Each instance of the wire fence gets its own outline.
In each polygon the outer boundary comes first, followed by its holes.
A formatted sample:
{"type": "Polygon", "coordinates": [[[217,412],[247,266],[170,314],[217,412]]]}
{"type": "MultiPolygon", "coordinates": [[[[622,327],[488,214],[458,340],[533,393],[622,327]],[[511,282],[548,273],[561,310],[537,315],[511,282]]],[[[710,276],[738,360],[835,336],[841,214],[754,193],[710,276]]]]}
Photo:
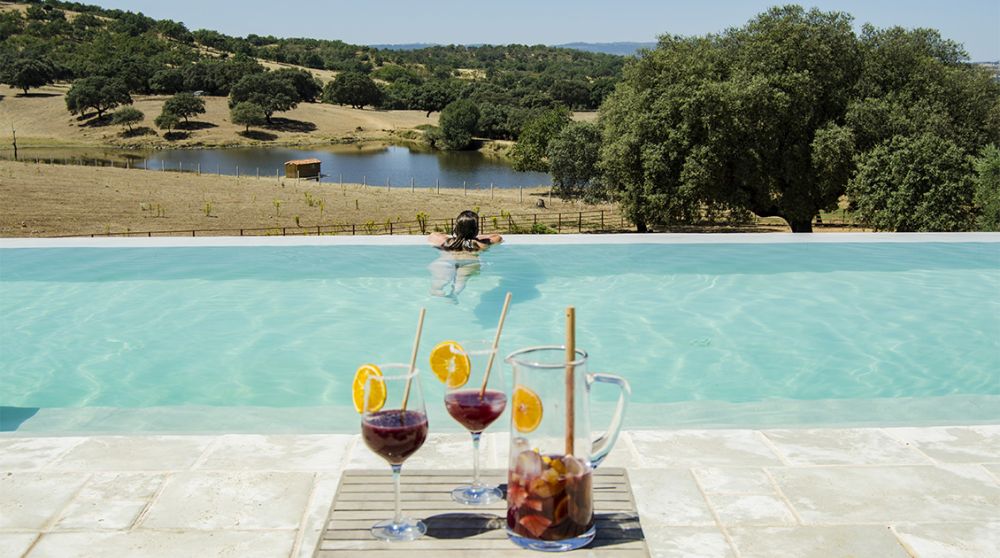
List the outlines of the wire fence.
{"type": "MultiPolygon", "coordinates": [[[[427,219],[407,221],[388,220],[380,223],[372,220],[362,223],[328,224],[324,225],[242,228],[198,229],[187,229],[148,231],[105,232],[70,236],[88,237],[224,236],[298,236],[321,235],[402,235],[425,234],[432,232],[451,232],[454,227],[454,219],[427,219]]],[[[482,233],[527,234],[589,233],[621,231],[631,228],[632,224],[618,211],[608,210],[590,210],[573,212],[514,214],[504,212],[498,215],[485,215],[480,217],[480,228],[482,233]]]]}

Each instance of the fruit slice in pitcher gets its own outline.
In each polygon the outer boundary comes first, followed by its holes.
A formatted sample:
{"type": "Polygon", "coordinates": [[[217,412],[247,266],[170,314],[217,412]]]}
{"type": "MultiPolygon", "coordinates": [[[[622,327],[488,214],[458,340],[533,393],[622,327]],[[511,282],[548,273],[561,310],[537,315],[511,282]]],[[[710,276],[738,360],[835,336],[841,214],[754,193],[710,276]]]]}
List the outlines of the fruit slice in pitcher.
{"type": "Polygon", "coordinates": [[[540,425],[543,415],[543,408],[541,399],[535,392],[523,386],[519,385],[514,388],[512,401],[513,405],[513,421],[517,430],[525,433],[534,431],[540,425]]]}

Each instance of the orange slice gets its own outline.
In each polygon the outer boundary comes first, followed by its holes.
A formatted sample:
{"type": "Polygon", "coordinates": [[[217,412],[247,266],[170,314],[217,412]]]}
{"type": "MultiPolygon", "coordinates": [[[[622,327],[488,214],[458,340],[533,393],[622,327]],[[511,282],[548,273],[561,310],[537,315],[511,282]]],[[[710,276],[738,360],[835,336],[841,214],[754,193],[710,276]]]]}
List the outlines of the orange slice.
{"type": "Polygon", "coordinates": [[[541,399],[535,392],[523,386],[519,385],[514,388],[512,400],[513,404],[513,422],[518,431],[527,433],[535,430],[539,425],[543,416],[543,408],[541,399]]]}
{"type": "Polygon", "coordinates": [[[441,382],[453,389],[463,386],[468,382],[471,371],[471,360],[463,348],[456,341],[444,341],[435,346],[432,350],[429,358],[430,368],[441,382]]]}
{"type": "Polygon", "coordinates": [[[385,383],[381,378],[383,374],[379,368],[373,364],[365,364],[357,369],[352,386],[352,395],[355,408],[358,413],[373,412],[380,410],[385,403],[387,395],[385,383]],[[369,377],[375,377],[379,379],[373,380],[370,383],[367,405],[365,405],[365,387],[369,377]]]}

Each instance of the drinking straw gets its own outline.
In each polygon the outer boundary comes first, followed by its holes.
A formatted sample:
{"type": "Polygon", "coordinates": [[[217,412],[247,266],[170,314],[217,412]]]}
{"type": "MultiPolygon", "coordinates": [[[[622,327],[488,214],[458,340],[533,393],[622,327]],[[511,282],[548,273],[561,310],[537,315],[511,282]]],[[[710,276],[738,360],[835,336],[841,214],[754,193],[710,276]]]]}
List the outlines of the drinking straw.
{"type": "Polygon", "coordinates": [[[425,308],[421,308],[410,361],[408,369],[408,376],[403,398],[401,408],[401,410],[405,412],[411,387],[412,376],[414,369],[418,351],[426,310],[425,308]]]}
{"type": "Polygon", "coordinates": [[[492,346],[492,351],[489,358],[479,396],[481,400],[484,397],[490,372],[495,358],[502,329],[511,298],[511,293],[507,291],[492,346]]]}
{"type": "Polygon", "coordinates": [[[566,419],[567,427],[565,441],[565,455],[574,455],[575,413],[574,381],[575,341],[575,308],[571,306],[566,308],[566,371],[565,375],[566,393],[566,419]]]}

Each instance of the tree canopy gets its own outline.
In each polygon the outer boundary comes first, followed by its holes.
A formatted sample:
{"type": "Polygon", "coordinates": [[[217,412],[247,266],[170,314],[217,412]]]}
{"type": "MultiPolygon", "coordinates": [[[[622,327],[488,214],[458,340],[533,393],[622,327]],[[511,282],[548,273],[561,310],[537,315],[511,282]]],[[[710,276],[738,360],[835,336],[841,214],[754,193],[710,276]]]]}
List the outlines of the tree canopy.
{"type": "Polygon", "coordinates": [[[133,107],[124,107],[112,113],[112,123],[118,125],[126,127],[128,131],[132,131],[134,125],[144,120],[144,113],[133,107]]]}
{"type": "Polygon", "coordinates": [[[206,112],[204,100],[192,93],[182,92],[175,95],[166,101],[163,106],[162,110],[173,114],[187,123],[190,117],[206,112]]]}
{"type": "Polygon", "coordinates": [[[121,81],[103,76],[93,76],[80,79],[75,82],[66,94],[65,99],[68,110],[73,114],[84,114],[87,109],[93,109],[98,117],[102,117],[106,111],[123,104],[133,104],[127,88],[121,81]]]}
{"type": "Polygon", "coordinates": [[[550,142],[570,123],[571,115],[565,107],[559,107],[541,113],[527,122],[519,135],[519,139],[511,151],[513,166],[516,170],[530,170],[544,172],[549,170],[546,152],[550,142]]]}
{"type": "Polygon", "coordinates": [[[381,98],[381,93],[373,80],[364,74],[357,72],[344,72],[326,85],[322,96],[325,102],[351,106],[353,108],[361,109],[367,105],[379,105],[381,98]]]}
{"type": "Polygon", "coordinates": [[[256,104],[251,102],[240,102],[230,109],[230,117],[233,124],[242,125],[246,127],[248,133],[251,126],[262,126],[266,121],[266,117],[263,108],[256,104]]]}
{"type": "Polygon", "coordinates": [[[593,202],[603,197],[604,193],[597,166],[600,158],[601,131],[597,123],[579,122],[572,122],[567,125],[548,144],[546,152],[555,191],[562,197],[581,197],[593,202]]]}
{"type": "Polygon", "coordinates": [[[21,57],[14,60],[0,75],[1,81],[15,88],[22,89],[26,96],[30,89],[40,87],[54,82],[57,76],[57,70],[51,61],[46,58],[21,57]]]}
{"type": "Polygon", "coordinates": [[[472,136],[476,129],[480,116],[479,108],[471,100],[463,99],[451,103],[443,109],[439,120],[440,134],[440,144],[446,149],[459,150],[468,148],[472,141],[472,136]]]}
{"type": "Polygon", "coordinates": [[[248,102],[258,105],[263,109],[266,121],[270,124],[273,113],[290,110],[296,106],[300,100],[298,93],[291,81],[273,72],[250,74],[243,77],[232,87],[229,104],[232,108],[242,102],[248,102]]]}

